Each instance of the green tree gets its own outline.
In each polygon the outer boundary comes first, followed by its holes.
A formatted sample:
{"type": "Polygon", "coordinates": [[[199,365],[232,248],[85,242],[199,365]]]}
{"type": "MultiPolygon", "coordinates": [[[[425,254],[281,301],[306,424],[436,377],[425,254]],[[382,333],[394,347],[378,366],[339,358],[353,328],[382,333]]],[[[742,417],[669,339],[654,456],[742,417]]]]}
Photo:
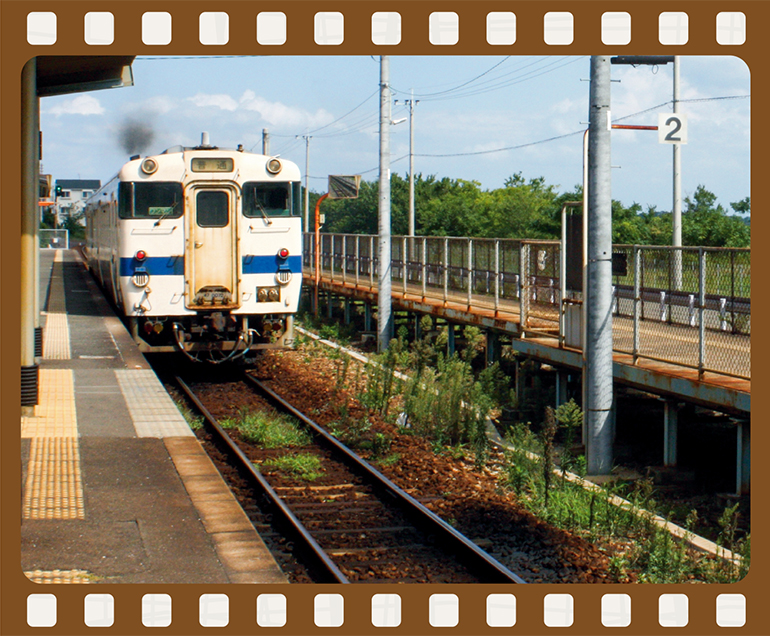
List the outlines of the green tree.
{"type": "Polygon", "coordinates": [[[682,218],[682,234],[683,244],[696,246],[737,247],[747,247],[750,243],[750,229],[741,219],[735,216],[728,215],[722,205],[716,202],[716,195],[708,190],[702,185],[698,185],[692,197],[685,197],[685,208],[682,218]]]}
{"type": "Polygon", "coordinates": [[[733,202],[730,204],[734,211],[739,214],[750,214],[750,197],[746,197],[738,202],[733,202]]]}

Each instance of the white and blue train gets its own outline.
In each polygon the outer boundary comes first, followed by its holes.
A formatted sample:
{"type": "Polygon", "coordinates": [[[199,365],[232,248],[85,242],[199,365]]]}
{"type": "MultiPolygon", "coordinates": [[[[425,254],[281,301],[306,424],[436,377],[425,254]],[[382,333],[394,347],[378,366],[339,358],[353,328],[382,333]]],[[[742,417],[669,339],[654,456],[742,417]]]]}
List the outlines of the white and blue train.
{"type": "Polygon", "coordinates": [[[193,359],[217,362],[240,358],[257,349],[289,347],[293,345],[293,314],[297,311],[302,281],[301,189],[299,168],[293,163],[277,157],[212,147],[205,132],[200,147],[175,147],[155,156],[133,157],[116,176],[90,198],[86,207],[87,236],[85,251],[88,266],[129,323],[132,335],[142,352],[181,352],[193,359]]]}

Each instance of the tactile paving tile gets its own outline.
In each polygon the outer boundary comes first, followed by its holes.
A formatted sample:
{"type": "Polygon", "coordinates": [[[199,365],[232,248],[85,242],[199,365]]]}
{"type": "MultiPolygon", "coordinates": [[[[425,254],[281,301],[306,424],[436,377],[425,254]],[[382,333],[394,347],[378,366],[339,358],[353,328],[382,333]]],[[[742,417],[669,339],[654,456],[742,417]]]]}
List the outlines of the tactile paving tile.
{"type": "Polygon", "coordinates": [[[48,302],[48,311],[44,325],[43,352],[43,359],[71,359],[70,336],[67,316],[62,274],[62,264],[64,260],[63,250],[55,252],[54,263],[51,274],[51,284],[48,302]]]}
{"type": "Polygon", "coordinates": [[[50,571],[34,570],[34,571],[24,571],[25,576],[35,583],[42,584],[88,584],[92,583],[92,576],[88,571],[82,570],[54,570],[50,571]]]}
{"type": "Polygon", "coordinates": [[[40,369],[39,403],[35,408],[35,417],[22,417],[21,428],[21,438],[31,438],[30,454],[24,491],[23,517],[29,519],[81,519],[85,518],[74,391],[73,371],[64,369],[40,369]]]}
{"type": "Polygon", "coordinates": [[[116,370],[115,373],[128,408],[138,437],[165,437],[194,436],[193,432],[163,387],[153,370],[116,370]]]}
{"type": "Polygon", "coordinates": [[[23,519],[85,519],[84,502],[80,465],[79,445],[76,438],[54,438],[45,437],[32,439],[26,482],[24,490],[23,519]]]}
{"type": "Polygon", "coordinates": [[[62,360],[71,358],[70,337],[69,327],[67,315],[63,313],[49,313],[46,318],[44,329],[43,350],[43,358],[50,360],[62,360]]]}
{"type": "Polygon", "coordinates": [[[62,437],[78,437],[74,392],[74,380],[72,371],[65,369],[39,369],[39,396],[34,416],[26,416],[21,418],[21,438],[62,437]]]}

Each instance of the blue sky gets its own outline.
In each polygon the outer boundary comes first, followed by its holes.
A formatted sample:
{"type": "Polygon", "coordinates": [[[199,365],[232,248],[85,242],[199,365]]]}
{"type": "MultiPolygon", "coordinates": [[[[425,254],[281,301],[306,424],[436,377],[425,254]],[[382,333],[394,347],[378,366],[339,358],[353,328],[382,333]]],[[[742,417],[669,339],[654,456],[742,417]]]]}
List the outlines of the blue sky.
{"type": "MultiPolygon", "coordinates": [[[[129,121],[142,122],[154,132],[141,154],[156,154],[173,145],[197,145],[201,131],[209,131],[213,145],[261,150],[262,128],[270,130],[272,153],[294,161],[305,171],[305,141],[295,137],[310,134],[310,189],[323,193],[328,174],[361,174],[368,180],[378,179],[379,58],[368,57],[271,57],[209,58],[137,58],[134,64],[134,87],[41,99],[41,118],[44,142],[43,169],[57,179],[109,179],[129,157],[119,142],[121,128],[129,121]]],[[[408,116],[403,102],[415,90],[415,170],[420,174],[480,181],[483,188],[501,187],[507,177],[520,171],[526,179],[542,177],[563,192],[582,181],[582,134],[588,119],[589,58],[529,56],[393,57],[390,66],[394,121],[408,116]],[[523,145],[527,147],[496,152],[489,151],[523,145]]],[[[689,143],[682,148],[683,194],[688,197],[702,183],[725,205],[750,195],[750,98],[715,99],[750,95],[750,69],[734,57],[681,57],[681,111],[688,115],[689,143]]],[[[656,132],[615,130],[612,137],[612,198],[670,211],[672,199],[672,146],[659,144],[656,132]]],[[[672,65],[657,67],[612,66],[612,118],[630,124],[657,125],[657,113],[671,113],[673,70],[672,65]]],[[[391,126],[392,171],[404,176],[408,173],[409,123],[391,126]]]]}

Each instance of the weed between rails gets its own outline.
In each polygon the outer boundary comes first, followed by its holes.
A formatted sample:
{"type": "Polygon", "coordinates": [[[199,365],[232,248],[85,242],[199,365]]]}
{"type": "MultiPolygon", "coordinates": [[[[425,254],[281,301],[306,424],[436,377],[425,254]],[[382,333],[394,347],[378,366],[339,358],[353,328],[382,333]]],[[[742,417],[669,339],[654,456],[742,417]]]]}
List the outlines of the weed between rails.
{"type": "Polygon", "coordinates": [[[226,429],[236,429],[245,440],[267,449],[289,447],[306,446],[312,443],[312,439],[309,433],[301,429],[293,419],[287,416],[267,414],[259,412],[253,412],[242,410],[237,418],[226,418],[221,421],[221,426],[226,429]]]}
{"type": "Polygon", "coordinates": [[[324,475],[321,460],[318,456],[306,453],[299,453],[292,455],[287,455],[280,457],[269,459],[262,462],[262,466],[273,468],[284,473],[294,476],[306,481],[313,481],[324,475]]]}

